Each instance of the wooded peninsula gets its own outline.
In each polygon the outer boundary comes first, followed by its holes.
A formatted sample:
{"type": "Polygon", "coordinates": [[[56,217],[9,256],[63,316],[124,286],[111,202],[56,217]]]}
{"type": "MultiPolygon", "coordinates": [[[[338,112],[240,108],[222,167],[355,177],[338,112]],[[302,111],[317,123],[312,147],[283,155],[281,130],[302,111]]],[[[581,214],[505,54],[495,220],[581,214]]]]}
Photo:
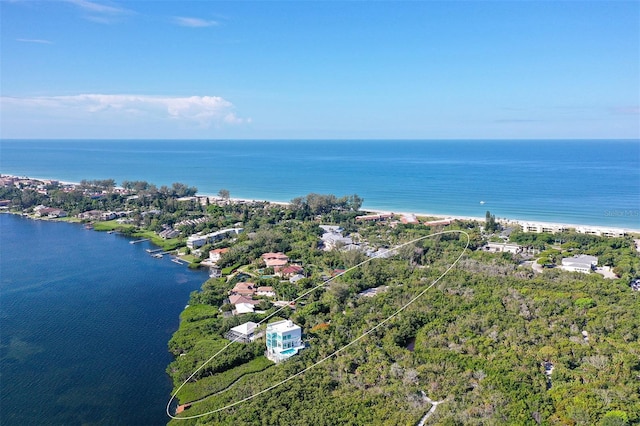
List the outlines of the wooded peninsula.
{"type": "Polygon", "coordinates": [[[146,182],[84,181],[76,185],[50,181],[4,177],[0,192],[0,208],[33,217],[84,222],[94,228],[149,239],[192,267],[210,267],[211,277],[198,292],[193,292],[168,349],[176,357],[166,370],[174,382],[175,403],[170,406],[172,416],[198,418],[170,420],[170,424],[273,425],[504,425],[640,425],[640,260],[638,235],[611,237],[588,235],[572,229],[554,233],[534,233],[497,221],[488,211],[486,221],[455,220],[362,212],[362,198],[354,195],[307,194],[285,205],[261,201],[232,200],[224,188],[214,197],[197,197],[197,189],[180,183],[158,188],[146,182]],[[301,344],[273,362],[270,325],[284,322],[301,330],[301,344]],[[215,411],[254,395],[325,359],[322,363],[275,388],[227,409],[215,411]],[[382,327],[375,327],[436,281],[434,286],[382,327]],[[463,230],[469,237],[459,233],[445,233],[396,249],[401,244],[444,231],[463,230]],[[462,258],[448,274],[437,280],[463,252],[462,258]],[[349,344],[374,327],[374,332],[349,344]]]}

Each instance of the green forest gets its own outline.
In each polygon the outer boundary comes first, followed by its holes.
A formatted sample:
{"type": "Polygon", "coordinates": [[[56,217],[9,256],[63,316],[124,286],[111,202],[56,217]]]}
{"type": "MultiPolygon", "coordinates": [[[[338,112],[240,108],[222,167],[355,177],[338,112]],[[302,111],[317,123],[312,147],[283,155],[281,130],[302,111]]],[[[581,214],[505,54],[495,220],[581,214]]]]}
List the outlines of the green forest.
{"type": "MultiPolygon", "coordinates": [[[[568,233],[553,236],[513,233],[512,242],[537,247],[544,257],[546,250],[555,250],[559,256],[579,253],[598,255],[622,276],[611,281],[597,274],[569,273],[552,267],[537,275],[518,255],[477,251],[487,237],[476,223],[456,222],[445,229],[463,229],[471,235],[472,245],[454,269],[401,314],[362,339],[299,376],[259,396],[228,409],[191,420],[172,420],[169,424],[342,425],[416,425],[431,407],[429,399],[441,402],[425,424],[450,425],[486,424],[613,425],[640,424],[640,312],[639,293],[631,291],[628,280],[638,271],[639,260],[632,238],[604,238],[568,233]]],[[[376,259],[333,280],[299,301],[295,309],[285,308],[267,322],[287,317],[302,327],[307,348],[294,357],[276,365],[264,358],[265,340],[261,338],[249,344],[233,343],[202,369],[175,395],[181,404],[191,404],[180,416],[194,416],[227,406],[259,392],[315,364],[380,323],[439,277],[463,250],[467,239],[457,234],[446,234],[403,248],[387,259],[376,259]],[[388,290],[373,297],[358,297],[362,290],[388,285],[388,290]]],[[[235,242],[223,261],[249,273],[260,268],[260,253],[281,250],[304,266],[309,276],[293,284],[273,278],[255,278],[256,285],[272,285],[280,295],[292,299],[324,282],[333,271],[347,269],[367,259],[361,251],[319,250],[318,218],[285,212],[274,222],[254,222],[256,227],[235,242]]],[[[167,368],[177,390],[195,369],[230,342],[222,336],[232,327],[248,321],[258,322],[276,309],[264,300],[265,314],[248,314],[224,318],[221,307],[229,289],[244,276],[210,279],[194,294],[168,347],[177,359],[167,368]]],[[[331,212],[323,214],[321,223],[336,223],[360,238],[379,247],[391,247],[437,231],[426,226],[355,222],[355,214],[331,212]]]]}

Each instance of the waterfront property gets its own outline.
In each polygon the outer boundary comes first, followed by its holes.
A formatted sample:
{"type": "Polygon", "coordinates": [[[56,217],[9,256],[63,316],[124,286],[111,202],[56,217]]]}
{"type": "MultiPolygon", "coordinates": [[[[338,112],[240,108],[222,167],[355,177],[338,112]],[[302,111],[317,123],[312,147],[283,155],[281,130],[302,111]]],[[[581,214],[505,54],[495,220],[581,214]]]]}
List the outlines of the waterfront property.
{"type": "Polygon", "coordinates": [[[562,269],[573,272],[590,273],[597,264],[598,262],[598,258],[594,256],[584,255],[577,255],[570,258],[566,258],[562,259],[562,269]]]}
{"type": "Polygon", "coordinates": [[[384,221],[388,220],[393,219],[394,215],[393,213],[382,213],[378,214],[362,215],[356,217],[356,221],[373,221],[375,222],[380,221],[384,221]]]}
{"type": "Polygon", "coordinates": [[[225,338],[232,341],[236,341],[244,343],[248,343],[254,340],[260,336],[255,333],[257,326],[257,324],[253,322],[247,322],[232,328],[225,334],[225,338]]]}
{"type": "Polygon", "coordinates": [[[288,319],[276,322],[267,325],[266,334],[266,343],[267,349],[265,355],[272,361],[277,363],[285,360],[297,354],[299,350],[303,349],[302,336],[301,328],[288,319]]]}
{"type": "Polygon", "coordinates": [[[35,217],[60,218],[67,217],[67,212],[61,209],[53,208],[42,206],[37,206],[34,210],[35,214],[34,215],[35,217]]]}
{"type": "Polygon", "coordinates": [[[573,230],[578,233],[597,236],[610,237],[623,237],[627,235],[627,233],[624,229],[614,228],[609,228],[594,226],[577,226],[574,228],[568,225],[548,223],[535,223],[520,221],[514,221],[521,226],[523,232],[542,233],[555,233],[566,232],[573,230]]]}
{"type": "Polygon", "coordinates": [[[201,247],[206,244],[210,244],[224,239],[233,236],[240,234],[243,230],[243,228],[230,228],[221,230],[211,233],[203,235],[196,234],[188,237],[186,244],[188,248],[192,249],[201,247]]]}
{"type": "Polygon", "coordinates": [[[217,262],[221,259],[222,255],[229,251],[229,248],[217,248],[219,249],[214,249],[209,252],[209,259],[213,264],[217,264],[217,262]]]}

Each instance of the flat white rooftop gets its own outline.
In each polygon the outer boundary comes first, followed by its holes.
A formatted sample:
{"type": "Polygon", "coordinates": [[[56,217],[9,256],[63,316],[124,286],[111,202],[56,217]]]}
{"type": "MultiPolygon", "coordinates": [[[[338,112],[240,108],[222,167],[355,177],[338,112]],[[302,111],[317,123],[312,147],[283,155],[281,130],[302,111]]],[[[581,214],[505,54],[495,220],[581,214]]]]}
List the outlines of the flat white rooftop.
{"type": "Polygon", "coordinates": [[[284,320],[272,323],[267,325],[267,331],[274,331],[282,333],[294,330],[300,329],[300,327],[289,320],[284,320]]]}

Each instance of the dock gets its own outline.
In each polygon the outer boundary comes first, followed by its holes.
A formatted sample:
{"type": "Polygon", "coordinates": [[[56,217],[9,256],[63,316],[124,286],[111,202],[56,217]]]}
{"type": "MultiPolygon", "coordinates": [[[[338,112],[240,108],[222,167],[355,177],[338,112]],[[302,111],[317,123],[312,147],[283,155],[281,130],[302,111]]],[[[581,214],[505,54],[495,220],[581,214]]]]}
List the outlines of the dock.
{"type": "Polygon", "coordinates": [[[158,249],[145,249],[146,252],[150,254],[152,254],[164,251],[164,249],[160,248],[158,249]]]}
{"type": "Polygon", "coordinates": [[[144,239],[143,239],[131,241],[128,243],[133,244],[141,243],[143,242],[151,240],[148,238],[144,239]]]}
{"type": "Polygon", "coordinates": [[[173,253],[169,251],[163,251],[163,249],[158,249],[160,250],[153,250],[151,251],[147,250],[148,253],[153,257],[157,258],[161,258],[165,255],[173,253]]]}

